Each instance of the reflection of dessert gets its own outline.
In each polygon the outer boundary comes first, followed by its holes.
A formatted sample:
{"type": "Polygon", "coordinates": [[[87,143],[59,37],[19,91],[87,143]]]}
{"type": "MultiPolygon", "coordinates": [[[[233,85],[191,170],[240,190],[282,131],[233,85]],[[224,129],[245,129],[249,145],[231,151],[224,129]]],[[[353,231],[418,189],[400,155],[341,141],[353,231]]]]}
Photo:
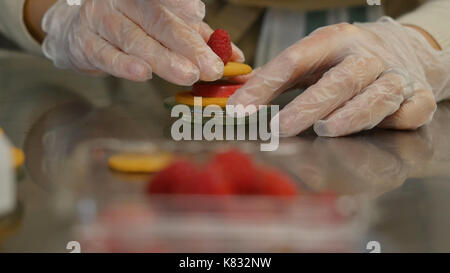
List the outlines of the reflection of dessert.
{"type": "Polygon", "coordinates": [[[19,168],[23,165],[25,160],[25,156],[22,150],[19,149],[15,147],[12,148],[13,160],[14,168],[18,169],[19,168]]]}
{"type": "Polygon", "coordinates": [[[225,65],[224,70],[223,79],[219,81],[208,83],[200,82],[195,84],[192,91],[187,91],[176,94],[175,101],[180,104],[185,104],[190,106],[194,106],[194,97],[202,97],[202,106],[217,105],[224,108],[228,99],[233,93],[243,85],[226,82],[226,78],[246,75],[252,73],[252,68],[246,64],[231,62],[230,61],[232,54],[232,49],[230,37],[226,31],[219,29],[212,34],[208,43],[212,50],[221,58],[225,65]]]}
{"type": "Polygon", "coordinates": [[[173,159],[173,155],[169,153],[147,154],[140,154],[124,153],[115,155],[109,158],[108,163],[111,169],[121,172],[132,173],[151,173],[160,171],[165,168],[171,163],[173,159]]]}
{"type": "Polygon", "coordinates": [[[24,214],[24,207],[22,203],[18,201],[17,205],[14,210],[10,213],[6,215],[2,215],[0,219],[0,248],[1,250],[2,245],[5,240],[6,239],[11,237],[18,233],[21,227],[22,227],[24,214]]]}
{"type": "MultiPolygon", "coordinates": [[[[18,169],[24,164],[25,160],[25,156],[22,150],[19,149],[15,147],[12,147],[11,150],[13,165],[16,170],[18,169]]],[[[3,134],[3,131],[0,127],[0,134],[3,134]]]]}
{"type": "Polygon", "coordinates": [[[148,188],[149,194],[218,195],[260,195],[286,197],[290,197],[297,196],[299,192],[296,184],[292,179],[276,169],[270,167],[257,165],[253,161],[251,157],[236,150],[231,150],[215,154],[208,163],[202,165],[198,165],[186,160],[178,160],[154,176],[148,188]]]}

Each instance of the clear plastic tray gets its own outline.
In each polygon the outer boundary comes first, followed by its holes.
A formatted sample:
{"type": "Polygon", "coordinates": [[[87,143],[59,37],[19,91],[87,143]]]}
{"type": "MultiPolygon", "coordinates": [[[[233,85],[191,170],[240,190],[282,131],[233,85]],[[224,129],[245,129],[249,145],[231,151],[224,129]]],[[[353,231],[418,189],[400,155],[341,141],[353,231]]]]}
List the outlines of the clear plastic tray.
{"type": "Polygon", "coordinates": [[[259,146],[248,143],[229,145],[221,143],[154,141],[133,143],[114,140],[96,140],[84,144],[78,147],[66,165],[68,177],[61,177],[58,206],[59,210],[75,209],[78,224],[74,228],[75,237],[81,242],[83,251],[92,252],[311,252],[356,252],[366,230],[371,209],[368,201],[347,196],[333,197],[310,192],[300,181],[301,195],[291,199],[283,199],[265,196],[228,196],[222,197],[202,196],[146,195],[145,189],[152,175],[119,174],[109,169],[107,161],[111,155],[124,152],[143,153],[167,152],[190,157],[193,161],[204,162],[215,151],[232,148],[251,154],[257,162],[270,164],[297,180],[291,171],[275,165],[269,154],[259,153],[259,146]]]}

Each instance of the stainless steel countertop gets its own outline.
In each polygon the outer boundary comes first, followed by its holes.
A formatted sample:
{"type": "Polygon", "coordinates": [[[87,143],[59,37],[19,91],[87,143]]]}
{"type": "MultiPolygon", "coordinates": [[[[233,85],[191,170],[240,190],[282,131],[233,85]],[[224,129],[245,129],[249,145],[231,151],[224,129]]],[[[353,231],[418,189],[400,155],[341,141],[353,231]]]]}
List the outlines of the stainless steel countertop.
{"type": "MultiPolygon", "coordinates": [[[[24,180],[19,183],[19,204],[17,210],[8,218],[0,218],[0,230],[6,225],[8,233],[0,232],[0,251],[13,252],[47,251],[68,252],[65,248],[68,241],[72,240],[69,228],[71,222],[59,218],[52,214],[49,200],[53,193],[54,186],[51,178],[61,170],[61,164],[79,143],[94,138],[104,137],[128,140],[139,140],[165,137],[169,126],[168,112],[162,106],[161,98],[176,89],[157,80],[152,85],[124,82],[113,79],[93,79],[53,68],[51,64],[41,59],[17,54],[0,52],[0,125],[15,144],[23,149],[27,157],[24,180]]],[[[383,251],[432,252],[450,251],[450,117],[450,101],[440,104],[432,123],[417,131],[407,132],[376,130],[349,137],[333,139],[316,137],[311,130],[295,138],[283,139],[278,153],[293,159],[285,162],[293,167],[303,182],[313,189],[331,189],[342,194],[370,194],[381,211],[365,239],[380,241],[383,251]]]]}

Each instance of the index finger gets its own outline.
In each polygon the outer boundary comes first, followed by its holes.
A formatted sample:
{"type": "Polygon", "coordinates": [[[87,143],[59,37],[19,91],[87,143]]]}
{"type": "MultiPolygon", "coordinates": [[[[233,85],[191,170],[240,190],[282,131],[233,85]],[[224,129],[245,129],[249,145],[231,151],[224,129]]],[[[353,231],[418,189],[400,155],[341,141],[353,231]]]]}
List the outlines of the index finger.
{"type": "Polygon", "coordinates": [[[284,136],[294,136],[308,128],[317,121],[324,118],[334,111],[342,106],[350,99],[364,91],[367,86],[377,79],[384,69],[383,63],[375,57],[364,57],[352,55],[345,58],[342,62],[325,73],[321,79],[316,84],[311,86],[282,109],[278,115],[280,134],[284,136]]]}
{"type": "Polygon", "coordinates": [[[198,23],[203,21],[206,12],[206,8],[204,3],[200,0],[158,0],[158,3],[165,6],[175,14],[184,20],[188,22],[198,23]]]}
{"type": "Polygon", "coordinates": [[[142,18],[141,11],[129,8],[123,1],[119,1],[117,5],[120,11],[129,17],[137,20],[136,24],[140,25],[148,35],[157,40],[166,47],[175,52],[189,59],[192,63],[196,64],[200,71],[200,79],[204,81],[213,81],[219,79],[223,74],[224,65],[222,61],[212,50],[206,43],[200,34],[192,28],[183,20],[172,12],[167,8],[154,2],[146,2],[145,11],[145,18],[142,18]]]}

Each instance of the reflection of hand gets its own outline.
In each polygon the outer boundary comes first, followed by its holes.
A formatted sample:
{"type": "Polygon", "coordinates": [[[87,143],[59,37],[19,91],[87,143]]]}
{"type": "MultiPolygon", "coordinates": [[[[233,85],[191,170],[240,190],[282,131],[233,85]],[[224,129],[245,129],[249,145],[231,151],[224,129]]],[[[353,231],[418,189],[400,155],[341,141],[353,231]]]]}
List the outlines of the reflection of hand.
{"type": "Polygon", "coordinates": [[[252,76],[243,87],[229,99],[229,104],[256,105],[266,104],[289,88],[308,83],[315,83],[289,104],[279,113],[280,125],[280,134],[284,136],[293,136],[313,125],[317,134],[323,136],[341,136],[372,128],[378,125],[398,129],[415,129],[430,121],[436,108],[436,100],[441,100],[449,96],[447,87],[450,70],[450,53],[433,49],[420,32],[412,28],[403,26],[392,20],[385,18],[376,23],[352,25],[348,24],[338,24],[319,29],[306,38],[290,47],[252,76]]]}
{"type": "Polygon", "coordinates": [[[423,131],[418,132],[379,132],[375,135],[355,138],[343,138],[331,139],[317,138],[313,144],[305,143],[305,147],[309,147],[293,167],[296,171],[301,180],[316,190],[331,189],[339,193],[348,194],[366,193],[372,195],[378,195],[393,190],[401,185],[407,178],[415,175],[420,167],[425,166],[432,156],[432,150],[426,137],[422,135],[423,131]]]}
{"type": "MultiPolygon", "coordinates": [[[[44,52],[59,68],[72,68],[90,74],[98,74],[102,72],[106,72],[115,76],[137,81],[144,81],[151,78],[152,73],[156,74],[170,82],[181,85],[190,85],[199,80],[211,81],[219,79],[223,74],[224,65],[220,58],[209,48],[206,42],[212,32],[211,28],[202,21],[205,14],[205,5],[199,0],[83,0],[81,6],[69,6],[65,0],[59,0],[47,13],[43,20],[43,29],[47,34],[43,47],[44,52]]],[[[243,61],[243,54],[234,46],[233,61],[243,61]]]]}

